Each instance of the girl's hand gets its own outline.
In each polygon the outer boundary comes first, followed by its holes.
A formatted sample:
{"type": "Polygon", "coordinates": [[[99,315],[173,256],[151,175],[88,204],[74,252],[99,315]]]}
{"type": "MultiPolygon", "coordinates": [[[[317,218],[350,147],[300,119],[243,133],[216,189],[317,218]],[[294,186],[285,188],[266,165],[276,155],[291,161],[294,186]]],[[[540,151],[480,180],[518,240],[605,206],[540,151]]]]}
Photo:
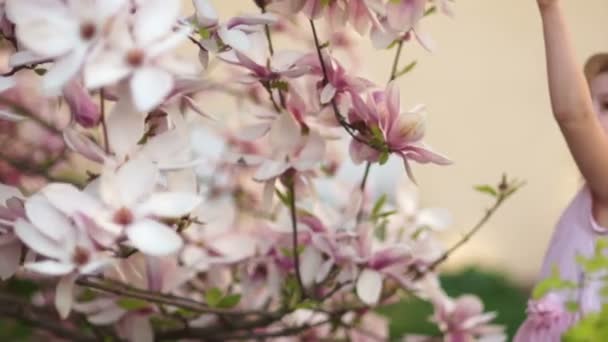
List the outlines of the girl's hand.
{"type": "Polygon", "coordinates": [[[546,8],[547,8],[558,3],[558,0],[537,0],[538,5],[541,9],[546,8]]]}

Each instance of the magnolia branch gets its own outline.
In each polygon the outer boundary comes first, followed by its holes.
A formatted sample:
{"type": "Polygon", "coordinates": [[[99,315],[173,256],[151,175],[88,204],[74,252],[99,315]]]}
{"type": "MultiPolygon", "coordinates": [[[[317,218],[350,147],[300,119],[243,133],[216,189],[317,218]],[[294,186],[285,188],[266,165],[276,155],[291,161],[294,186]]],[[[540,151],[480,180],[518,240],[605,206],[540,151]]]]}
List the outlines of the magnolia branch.
{"type": "Polygon", "coordinates": [[[212,308],[202,303],[182,297],[166,294],[162,294],[134,288],[128,285],[111,280],[88,276],[83,276],[77,280],[77,284],[81,286],[90,288],[99,291],[125,297],[129,297],[148,301],[152,303],[168,305],[198,313],[216,314],[230,316],[248,316],[252,315],[265,316],[272,316],[273,312],[257,311],[233,310],[228,309],[212,308]]]}
{"type": "Polygon", "coordinates": [[[295,176],[291,175],[288,180],[289,202],[289,207],[291,219],[292,231],[292,250],[294,266],[296,278],[302,294],[303,298],[307,297],[306,290],[301,276],[299,259],[298,242],[297,220],[296,211],[296,207],[295,200],[296,202],[295,181],[295,176]]]}
{"type": "Polygon", "coordinates": [[[49,332],[57,337],[66,339],[70,341],[81,342],[98,341],[98,338],[91,336],[85,334],[77,328],[71,328],[66,323],[61,321],[57,316],[45,307],[38,307],[31,304],[10,294],[0,293],[0,316],[18,321],[39,329],[49,332]]]}
{"type": "Polygon", "coordinates": [[[503,179],[499,186],[499,190],[496,194],[494,203],[490,208],[486,210],[484,215],[480,219],[459,241],[447,250],[438,258],[423,270],[417,269],[412,269],[415,275],[414,279],[419,279],[427,273],[435,270],[439,265],[445,261],[457,250],[471,239],[491,218],[507,199],[513,195],[518,189],[522,187],[525,183],[508,184],[504,176],[503,179]]]}

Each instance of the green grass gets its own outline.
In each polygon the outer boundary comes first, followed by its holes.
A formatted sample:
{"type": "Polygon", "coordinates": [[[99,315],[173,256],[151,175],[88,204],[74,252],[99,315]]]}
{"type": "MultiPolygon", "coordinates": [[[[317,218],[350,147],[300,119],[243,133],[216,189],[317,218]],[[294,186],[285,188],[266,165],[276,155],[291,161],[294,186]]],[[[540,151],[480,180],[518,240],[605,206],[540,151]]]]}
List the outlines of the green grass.
{"type": "MultiPolygon", "coordinates": [[[[505,326],[510,340],[525,317],[525,310],[528,294],[505,276],[497,272],[482,270],[474,267],[470,267],[458,272],[445,275],[441,277],[441,284],[449,296],[454,297],[464,294],[473,294],[479,296],[484,303],[486,311],[496,311],[498,316],[495,322],[505,326]]],[[[438,334],[436,327],[428,322],[433,310],[430,304],[417,299],[409,299],[382,308],[378,311],[390,319],[390,337],[395,339],[407,333],[434,335],[438,334]]]]}

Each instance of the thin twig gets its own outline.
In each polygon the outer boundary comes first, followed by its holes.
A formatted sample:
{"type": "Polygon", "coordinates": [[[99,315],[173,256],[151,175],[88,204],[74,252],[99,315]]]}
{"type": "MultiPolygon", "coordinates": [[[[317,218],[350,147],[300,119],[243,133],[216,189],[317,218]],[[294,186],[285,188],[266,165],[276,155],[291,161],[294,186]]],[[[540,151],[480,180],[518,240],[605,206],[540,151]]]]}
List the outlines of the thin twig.
{"type": "Polygon", "coordinates": [[[105,95],[103,87],[102,89],[101,87],[99,96],[100,98],[101,123],[101,125],[103,134],[104,144],[104,145],[106,153],[109,154],[110,152],[110,144],[109,139],[106,119],[105,104],[105,95]]]}
{"type": "Polygon", "coordinates": [[[295,202],[296,198],[295,185],[294,187],[295,180],[293,178],[289,180],[288,188],[289,194],[289,208],[291,217],[292,233],[292,247],[293,259],[296,277],[299,286],[301,290],[302,296],[303,298],[307,297],[306,290],[302,280],[299,263],[298,242],[297,220],[296,213],[296,207],[295,202]]]}
{"type": "Polygon", "coordinates": [[[393,63],[390,76],[389,78],[389,82],[390,82],[396,79],[397,75],[397,71],[401,53],[403,46],[403,40],[400,40],[397,46],[397,49],[393,63]]]}
{"type": "Polygon", "coordinates": [[[197,313],[206,313],[239,316],[249,316],[253,315],[266,316],[271,315],[274,313],[261,311],[250,311],[213,308],[209,307],[204,304],[187,298],[166,294],[162,294],[134,288],[126,284],[107,279],[102,279],[95,277],[81,277],[76,282],[78,285],[100,291],[126,297],[130,297],[145,300],[158,304],[163,304],[185,309],[197,313]]]}

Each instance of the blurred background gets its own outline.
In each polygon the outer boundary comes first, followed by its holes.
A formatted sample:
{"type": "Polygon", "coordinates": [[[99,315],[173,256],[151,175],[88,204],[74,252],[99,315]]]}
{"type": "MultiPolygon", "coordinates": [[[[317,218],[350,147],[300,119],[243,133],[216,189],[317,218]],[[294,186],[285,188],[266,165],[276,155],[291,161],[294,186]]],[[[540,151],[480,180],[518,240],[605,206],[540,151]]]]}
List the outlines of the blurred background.
{"type": "MultiPolygon", "coordinates": [[[[445,238],[446,245],[454,244],[482,215],[492,200],[472,189],[477,184],[496,184],[503,173],[527,182],[526,186],[517,193],[466,246],[454,253],[445,265],[447,272],[441,281],[449,294],[476,293],[483,299],[488,309],[500,311],[498,323],[506,324],[511,334],[522,320],[529,291],[534,282],[554,226],[560,214],[581,185],[581,179],[551,114],[546,85],[544,54],[540,21],[535,0],[457,0],[454,7],[456,14],[454,18],[435,15],[422,23],[437,45],[436,53],[430,54],[416,44],[407,44],[402,54],[401,65],[417,60],[417,65],[412,72],[398,79],[402,103],[407,108],[420,103],[426,104],[428,111],[427,143],[456,162],[448,167],[414,165],[423,207],[441,207],[451,210],[454,222],[445,238]]],[[[571,1],[563,0],[581,65],[588,56],[596,52],[608,50],[608,28],[605,18],[608,14],[608,2],[603,0],[571,1]]],[[[424,333],[432,331],[432,326],[425,324],[424,317],[431,315],[431,308],[420,301],[401,302],[381,310],[391,318],[391,331],[394,337],[406,332],[424,333]]],[[[360,54],[356,73],[379,84],[386,82],[394,51],[375,51],[367,37],[354,37],[360,54]]],[[[391,191],[404,173],[401,161],[391,160],[384,167],[372,167],[369,188],[378,193],[391,191]]],[[[222,18],[245,12],[257,12],[252,0],[212,0],[222,18]]],[[[11,334],[19,334],[21,326],[0,328],[0,341],[11,334]]],[[[352,168],[349,173],[354,182],[359,180],[364,169],[352,168]]],[[[276,41],[279,48],[289,48],[289,38],[276,41]]],[[[190,8],[192,2],[183,0],[190,8]]]]}

